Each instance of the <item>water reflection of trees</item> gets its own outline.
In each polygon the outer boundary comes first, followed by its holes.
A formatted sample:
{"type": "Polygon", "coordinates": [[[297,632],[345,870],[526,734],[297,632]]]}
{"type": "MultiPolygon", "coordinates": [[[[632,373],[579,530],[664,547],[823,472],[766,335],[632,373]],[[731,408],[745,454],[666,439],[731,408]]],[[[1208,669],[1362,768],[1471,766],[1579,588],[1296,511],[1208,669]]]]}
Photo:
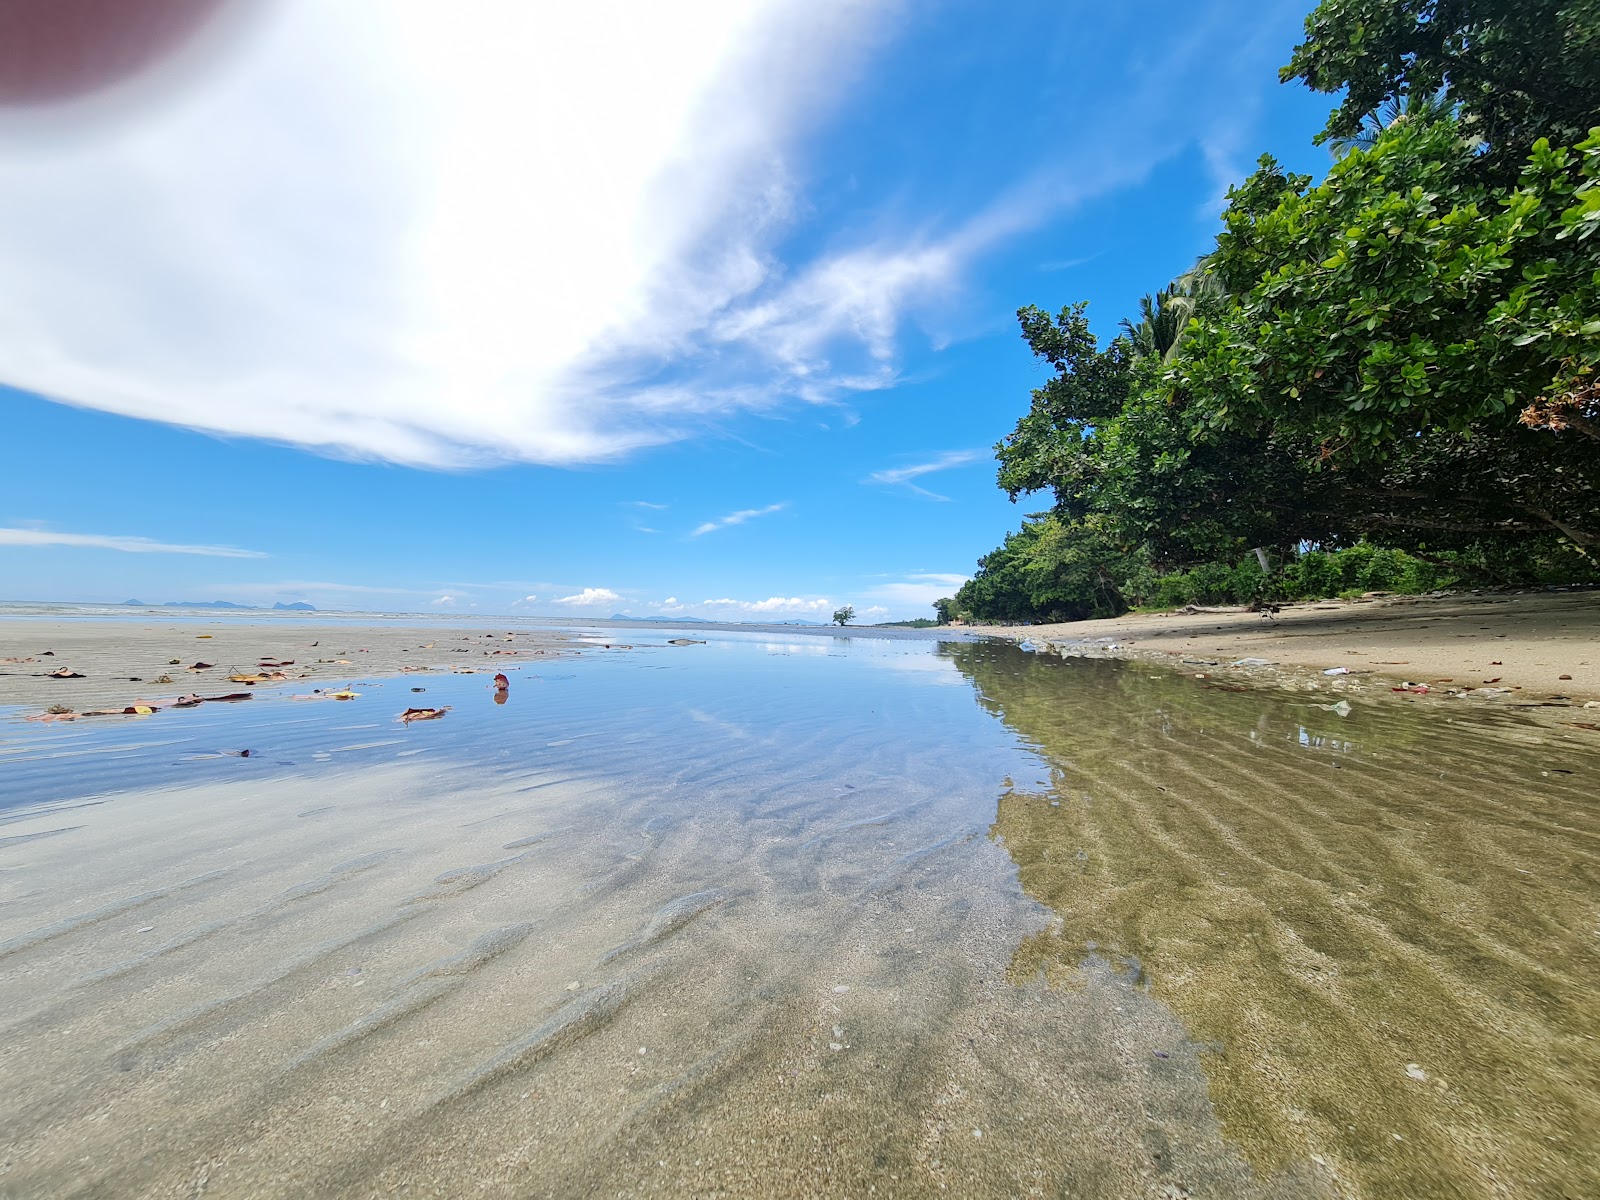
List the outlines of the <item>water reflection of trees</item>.
{"type": "Polygon", "coordinates": [[[1600,818],[1580,781],[1600,777],[1600,757],[1513,722],[1461,724],[1438,711],[1364,710],[1349,722],[1313,706],[1329,696],[1205,690],[1206,681],[1123,662],[1054,659],[1000,644],[949,644],[940,648],[973,683],[979,703],[1036,748],[1051,767],[1051,789],[1002,795],[993,832],[1014,858],[1023,887],[1062,919],[1017,949],[1012,976],[1069,984],[1087,952],[1139,961],[1155,991],[1183,1017],[1196,1040],[1208,1044],[1213,1096],[1226,1130],[1266,1169],[1316,1153],[1377,1194],[1478,1195],[1492,1172],[1514,1171],[1532,1194],[1577,1194],[1600,1173],[1600,1152],[1585,1131],[1600,1127],[1600,1103],[1586,1082],[1600,1069],[1599,962],[1592,948],[1592,882],[1600,872],[1600,818]],[[1574,775],[1541,773],[1555,754],[1574,775]]]}

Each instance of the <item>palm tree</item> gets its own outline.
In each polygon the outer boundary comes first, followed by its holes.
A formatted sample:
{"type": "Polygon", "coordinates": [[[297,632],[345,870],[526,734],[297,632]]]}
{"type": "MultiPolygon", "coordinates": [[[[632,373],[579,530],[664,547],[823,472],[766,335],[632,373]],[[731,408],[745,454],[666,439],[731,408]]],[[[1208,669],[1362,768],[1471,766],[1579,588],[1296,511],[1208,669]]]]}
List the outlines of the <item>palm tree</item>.
{"type": "Polygon", "coordinates": [[[1193,267],[1153,296],[1147,294],[1140,300],[1140,318],[1137,322],[1124,318],[1121,325],[1135,358],[1156,358],[1165,365],[1174,359],[1187,332],[1190,320],[1225,295],[1220,282],[1209,270],[1209,255],[1199,259],[1193,267]]]}
{"type": "Polygon", "coordinates": [[[1448,98],[1446,88],[1441,88],[1431,93],[1408,93],[1391,97],[1380,108],[1364,117],[1361,129],[1353,135],[1332,139],[1330,147],[1335,157],[1342,158],[1353,150],[1371,150],[1384,131],[1401,122],[1410,121],[1430,122],[1452,115],[1456,105],[1448,98]]]}

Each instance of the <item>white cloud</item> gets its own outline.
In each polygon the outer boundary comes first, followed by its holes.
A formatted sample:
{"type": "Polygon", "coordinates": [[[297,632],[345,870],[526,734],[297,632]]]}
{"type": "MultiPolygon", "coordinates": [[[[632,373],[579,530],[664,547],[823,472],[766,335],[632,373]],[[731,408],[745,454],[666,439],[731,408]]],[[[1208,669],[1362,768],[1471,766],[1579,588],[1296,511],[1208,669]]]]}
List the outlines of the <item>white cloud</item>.
{"type": "Polygon", "coordinates": [[[862,616],[886,616],[890,610],[886,607],[879,605],[872,605],[863,610],[862,616]]]}
{"type": "Polygon", "coordinates": [[[269,556],[262,552],[228,546],[178,544],[159,542],[145,537],[71,533],[22,528],[0,528],[0,545],[36,547],[59,546],[103,549],[131,553],[177,554],[232,558],[265,558],[269,556]]]}
{"type": "Polygon", "coordinates": [[[251,24],[252,37],[171,88],[161,104],[101,107],[112,118],[44,129],[29,111],[0,113],[0,381],[83,407],[405,463],[453,467],[504,459],[551,463],[592,462],[689,435],[722,414],[891,387],[907,322],[955,305],[980,258],[1079,201],[1142,179],[1156,163],[1199,141],[1220,170],[1255,120],[1238,114],[1238,26],[1206,8],[1178,49],[1156,40],[1121,97],[1116,128],[1086,130],[1046,167],[1025,163],[992,203],[943,218],[864,211],[855,236],[797,225],[816,214],[804,168],[817,130],[847,103],[872,54],[916,14],[895,0],[699,0],[690,4],[528,4],[515,0],[278,0],[251,24]],[[789,262],[780,253],[801,242],[826,248],[789,262]],[[1174,93],[1185,95],[1183,120],[1170,120],[1174,93]]]}
{"type": "Polygon", "coordinates": [[[657,503],[646,501],[632,501],[631,504],[636,507],[653,510],[665,510],[669,508],[669,505],[662,503],[657,503]]]}
{"type": "Polygon", "coordinates": [[[778,512],[787,507],[787,502],[781,502],[761,508],[737,511],[704,523],[692,530],[690,536],[697,537],[719,529],[742,524],[752,519],[778,512]]]}
{"type": "Polygon", "coordinates": [[[871,474],[862,482],[891,486],[903,486],[911,491],[928,498],[942,501],[950,499],[911,482],[926,475],[970,464],[989,457],[989,450],[963,450],[943,453],[928,461],[904,467],[881,470],[871,474]]]}
{"type": "Polygon", "coordinates": [[[435,606],[448,607],[456,605],[456,598],[447,594],[438,597],[430,603],[435,606]]]}
{"type": "Polygon", "coordinates": [[[554,599],[552,603],[577,607],[604,605],[618,602],[623,598],[612,589],[587,587],[577,594],[554,599]]]}
{"type": "Polygon", "coordinates": [[[794,215],[791,149],[846,98],[855,72],[880,42],[889,3],[768,0],[530,5],[517,0],[285,0],[266,9],[238,45],[127,118],[72,123],[10,111],[0,125],[0,343],[6,348],[3,382],[85,406],[206,429],[421,464],[450,465],[503,458],[543,462],[592,461],[677,437],[697,414],[769,401],[757,388],[642,385],[698,345],[712,326],[777,270],[769,249],[794,215]]]}

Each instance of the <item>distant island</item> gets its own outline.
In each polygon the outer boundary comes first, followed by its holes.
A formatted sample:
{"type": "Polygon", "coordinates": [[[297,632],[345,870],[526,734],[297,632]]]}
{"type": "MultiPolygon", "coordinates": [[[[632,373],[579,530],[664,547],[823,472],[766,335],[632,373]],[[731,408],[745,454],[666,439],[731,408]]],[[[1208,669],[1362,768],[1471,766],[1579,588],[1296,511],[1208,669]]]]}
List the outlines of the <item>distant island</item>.
{"type": "MultiPolygon", "coordinates": [[[[139,607],[167,607],[262,611],[261,606],[249,606],[223,600],[205,601],[178,601],[159,604],[150,604],[138,599],[130,599],[124,602],[124,606],[139,607]]],[[[305,602],[278,602],[271,606],[271,611],[294,611],[313,612],[318,610],[312,605],[305,602]]]]}

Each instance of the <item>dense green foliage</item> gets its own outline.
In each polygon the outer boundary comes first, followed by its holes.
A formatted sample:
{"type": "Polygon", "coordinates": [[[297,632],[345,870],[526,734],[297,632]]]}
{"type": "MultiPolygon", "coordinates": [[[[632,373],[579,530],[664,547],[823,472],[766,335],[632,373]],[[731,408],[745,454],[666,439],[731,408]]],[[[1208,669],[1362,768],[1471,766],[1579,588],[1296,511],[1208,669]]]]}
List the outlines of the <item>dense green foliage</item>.
{"type": "Polygon", "coordinates": [[[1330,118],[1324,138],[1356,135],[1369,115],[1397,97],[1446,93],[1494,158],[1520,163],[1540,136],[1565,145],[1580,141],[1600,120],[1600,0],[1323,0],[1306,20],[1306,37],[1280,75],[1285,80],[1298,79],[1319,92],[1346,94],[1330,118]]]}
{"type": "Polygon", "coordinates": [[[1230,196],[1214,253],[1139,305],[1140,317],[1102,348],[1080,303],[1052,315],[1030,305],[1017,313],[1025,342],[1054,372],[997,452],[999,485],[1012,497],[1048,490],[1055,503],[988,556],[950,608],[987,620],[1059,620],[1117,613],[1132,605],[1434,588],[1444,578],[1503,583],[1600,581],[1600,129],[1579,134],[1577,122],[1600,122],[1600,89],[1555,95],[1549,81],[1593,79],[1597,1],[1562,5],[1406,0],[1324,0],[1285,75],[1352,97],[1328,125],[1345,152],[1321,182],[1284,173],[1269,156],[1230,196]],[[1338,561],[1389,562],[1382,583],[1364,565],[1328,584],[1317,549],[1346,548],[1338,561]],[[1261,573],[1256,546],[1285,566],[1270,579],[1261,573]],[[1522,43],[1537,10],[1549,24],[1522,43]]]}

